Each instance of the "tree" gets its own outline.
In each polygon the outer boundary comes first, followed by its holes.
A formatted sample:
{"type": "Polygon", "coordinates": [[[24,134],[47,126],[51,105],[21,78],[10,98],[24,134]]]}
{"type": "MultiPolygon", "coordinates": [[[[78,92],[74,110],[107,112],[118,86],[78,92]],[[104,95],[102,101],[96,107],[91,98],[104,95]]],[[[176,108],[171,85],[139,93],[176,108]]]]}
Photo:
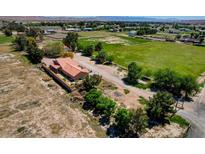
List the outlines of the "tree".
{"type": "Polygon", "coordinates": [[[185,98],[189,98],[187,97],[192,96],[195,94],[199,91],[199,85],[193,77],[189,76],[185,76],[181,78],[180,86],[181,90],[185,93],[185,98]]]}
{"type": "Polygon", "coordinates": [[[8,36],[12,36],[12,31],[9,29],[5,29],[4,32],[5,35],[8,36]]]}
{"type": "Polygon", "coordinates": [[[95,61],[100,64],[108,63],[111,64],[114,58],[112,57],[114,56],[109,55],[104,51],[99,51],[95,58],[95,61]]]}
{"type": "Polygon", "coordinates": [[[131,112],[124,108],[121,108],[117,109],[115,116],[114,114],[115,122],[116,126],[120,129],[120,131],[124,132],[129,129],[129,125],[131,121],[132,117],[132,116],[131,112]]]}
{"type": "Polygon", "coordinates": [[[78,33],[69,32],[68,34],[67,32],[67,36],[63,39],[64,46],[65,45],[71,49],[73,50],[71,51],[75,51],[78,44],[78,33]]]}
{"type": "Polygon", "coordinates": [[[102,97],[102,92],[96,89],[91,89],[85,96],[85,101],[89,103],[94,107],[95,107],[97,103],[97,99],[98,100],[101,95],[102,97]]]}
{"type": "Polygon", "coordinates": [[[42,50],[38,48],[31,48],[31,50],[29,52],[29,56],[32,62],[35,63],[40,63],[44,55],[44,54],[43,50],[42,50]]]}
{"type": "Polygon", "coordinates": [[[26,47],[27,45],[27,50],[28,52],[35,48],[37,48],[37,44],[35,39],[32,37],[28,37],[27,39],[27,43],[26,47]]]}
{"type": "Polygon", "coordinates": [[[99,42],[95,45],[95,51],[101,51],[103,48],[102,44],[103,43],[99,42]]]}
{"type": "Polygon", "coordinates": [[[138,135],[144,132],[148,125],[148,118],[146,113],[140,108],[140,109],[135,110],[137,111],[132,111],[132,118],[129,126],[129,130],[133,133],[131,134],[138,135]]]}
{"type": "Polygon", "coordinates": [[[30,29],[26,29],[26,34],[28,37],[32,37],[36,38],[40,35],[41,31],[41,29],[37,28],[28,28],[30,29]]]}
{"type": "Polygon", "coordinates": [[[154,95],[153,98],[148,98],[150,99],[146,101],[146,111],[149,118],[150,125],[151,124],[163,124],[167,122],[171,114],[172,115],[176,113],[176,112],[173,105],[175,102],[175,101],[172,96],[172,95],[166,92],[156,92],[158,93],[154,95]]]}
{"type": "Polygon", "coordinates": [[[85,56],[90,56],[88,57],[92,56],[93,52],[94,52],[94,48],[93,45],[89,45],[84,49],[83,54],[85,56]]]}
{"type": "Polygon", "coordinates": [[[114,112],[116,107],[116,103],[112,100],[107,97],[102,96],[97,99],[96,110],[100,112],[100,113],[105,115],[106,117],[110,117],[113,112],[114,112]]]}
{"type": "Polygon", "coordinates": [[[64,51],[64,46],[62,42],[49,42],[44,48],[45,52],[45,56],[52,58],[56,58],[60,56],[61,56],[64,51]]]}
{"type": "Polygon", "coordinates": [[[105,51],[99,51],[95,58],[96,62],[100,64],[102,64],[106,62],[107,55],[105,51]]]}
{"type": "Polygon", "coordinates": [[[155,73],[154,78],[154,87],[162,91],[164,91],[164,90],[169,92],[175,95],[180,95],[181,90],[180,89],[180,78],[178,74],[177,74],[173,71],[169,69],[161,69],[155,73]]]}
{"type": "Polygon", "coordinates": [[[131,62],[128,66],[128,69],[127,82],[134,85],[138,83],[138,79],[142,76],[141,75],[142,68],[138,66],[135,62],[131,62]]]}
{"type": "Polygon", "coordinates": [[[83,81],[83,87],[84,87],[86,91],[88,91],[92,89],[93,89],[100,84],[102,78],[103,77],[96,74],[92,75],[88,75],[83,81]]]}
{"type": "Polygon", "coordinates": [[[21,36],[16,36],[15,40],[14,41],[15,47],[17,51],[20,51],[25,50],[25,49],[27,45],[27,40],[25,36],[23,35],[19,35],[21,36]]]}

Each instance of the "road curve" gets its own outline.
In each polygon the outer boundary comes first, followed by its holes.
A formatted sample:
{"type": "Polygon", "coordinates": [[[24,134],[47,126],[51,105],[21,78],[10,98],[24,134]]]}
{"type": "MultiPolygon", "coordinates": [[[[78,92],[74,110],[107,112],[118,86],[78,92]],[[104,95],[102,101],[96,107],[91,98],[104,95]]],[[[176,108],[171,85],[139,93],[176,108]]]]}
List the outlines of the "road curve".
{"type": "Polygon", "coordinates": [[[191,105],[191,109],[189,109],[187,108],[188,104],[185,104],[185,109],[183,110],[181,110],[177,113],[180,115],[189,121],[190,121],[191,125],[191,127],[187,135],[187,137],[194,138],[204,138],[205,136],[205,88],[203,88],[201,92],[195,100],[191,105]]]}

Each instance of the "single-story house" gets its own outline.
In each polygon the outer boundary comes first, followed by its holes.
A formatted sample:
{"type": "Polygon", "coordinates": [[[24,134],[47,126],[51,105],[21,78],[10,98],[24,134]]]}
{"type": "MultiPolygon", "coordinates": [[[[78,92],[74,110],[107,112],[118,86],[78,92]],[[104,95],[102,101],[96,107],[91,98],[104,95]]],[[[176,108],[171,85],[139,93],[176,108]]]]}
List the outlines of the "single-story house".
{"type": "Polygon", "coordinates": [[[132,37],[136,36],[137,33],[138,32],[133,30],[128,32],[128,36],[132,37]]]}
{"type": "Polygon", "coordinates": [[[83,31],[93,31],[93,28],[84,28],[83,31]]]}
{"type": "Polygon", "coordinates": [[[80,32],[82,30],[79,28],[66,28],[65,31],[74,32],[80,32]]]}
{"type": "Polygon", "coordinates": [[[73,80],[77,80],[85,78],[89,73],[88,69],[85,68],[81,66],[76,62],[74,61],[70,58],[58,58],[54,59],[48,58],[43,58],[42,60],[42,64],[43,64],[50,68],[53,72],[62,74],[63,75],[67,77],[68,79],[73,80]]]}

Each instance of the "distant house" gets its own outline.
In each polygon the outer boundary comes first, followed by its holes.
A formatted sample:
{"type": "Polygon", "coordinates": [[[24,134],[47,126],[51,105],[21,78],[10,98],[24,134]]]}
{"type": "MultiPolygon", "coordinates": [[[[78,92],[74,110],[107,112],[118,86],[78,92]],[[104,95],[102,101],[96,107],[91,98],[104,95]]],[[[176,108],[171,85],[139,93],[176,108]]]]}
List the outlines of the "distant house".
{"type": "Polygon", "coordinates": [[[137,33],[138,32],[133,30],[128,32],[128,36],[132,37],[136,36],[137,33]]]}
{"type": "Polygon", "coordinates": [[[89,73],[89,71],[85,68],[81,66],[70,58],[59,58],[55,59],[47,58],[43,58],[42,60],[42,64],[43,64],[50,68],[53,72],[58,73],[59,73],[65,76],[69,79],[73,81],[76,80],[82,79],[86,77],[89,73]]]}
{"type": "Polygon", "coordinates": [[[83,31],[93,31],[93,28],[84,28],[83,31]]]}
{"type": "Polygon", "coordinates": [[[52,29],[46,29],[45,31],[44,29],[44,34],[47,35],[53,34],[56,33],[56,30],[52,29]]]}
{"type": "Polygon", "coordinates": [[[172,34],[179,34],[180,32],[180,30],[174,29],[169,29],[168,32],[172,34]]]}
{"type": "Polygon", "coordinates": [[[67,28],[64,30],[71,32],[80,32],[82,30],[79,28],[67,28]]]}

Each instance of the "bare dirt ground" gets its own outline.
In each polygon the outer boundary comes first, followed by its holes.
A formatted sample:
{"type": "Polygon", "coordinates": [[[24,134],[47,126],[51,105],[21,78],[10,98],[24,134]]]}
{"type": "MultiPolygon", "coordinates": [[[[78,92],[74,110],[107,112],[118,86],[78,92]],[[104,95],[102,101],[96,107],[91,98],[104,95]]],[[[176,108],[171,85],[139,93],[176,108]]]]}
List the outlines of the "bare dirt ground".
{"type": "Polygon", "coordinates": [[[105,42],[109,44],[120,44],[129,45],[129,42],[125,40],[120,38],[121,37],[112,36],[108,36],[110,37],[100,38],[99,41],[105,42]]]}
{"type": "Polygon", "coordinates": [[[167,124],[164,126],[156,126],[151,129],[148,129],[148,131],[140,137],[145,138],[165,138],[169,137],[176,138],[180,138],[184,137],[184,135],[186,132],[186,128],[183,128],[179,126],[179,125],[175,123],[170,123],[172,124],[167,124]]]}
{"type": "Polygon", "coordinates": [[[0,121],[0,137],[105,137],[105,132],[97,123],[94,119],[88,115],[82,112],[76,105],[71,102],[67,93],[52,80],[49,80],[49,77],[43,72],[42,72],[37,68],[29,64],[25,64],[19,60],[18,53],[10,52],[9,46],[2,46],[1,44],[0,49],[0,121]]]}

